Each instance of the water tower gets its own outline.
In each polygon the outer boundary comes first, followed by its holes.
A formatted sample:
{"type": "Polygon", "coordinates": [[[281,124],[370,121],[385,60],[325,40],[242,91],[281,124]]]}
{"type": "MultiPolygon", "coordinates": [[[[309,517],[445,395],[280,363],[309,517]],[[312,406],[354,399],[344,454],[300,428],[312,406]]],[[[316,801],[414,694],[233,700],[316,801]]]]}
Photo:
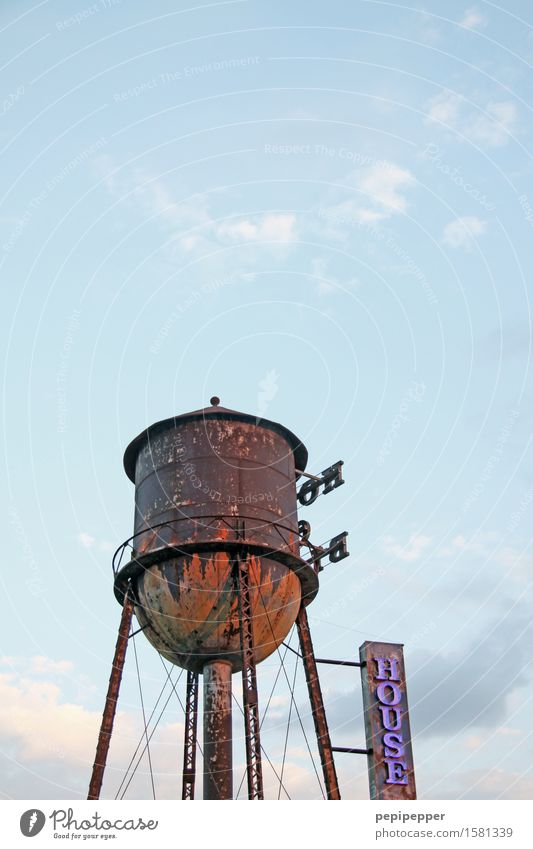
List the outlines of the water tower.
{"type": "Polygon", "coordinates": [[[321,492],[328,493],[343,483],[340,461],[317,476],[306,473],[307,449],[291,431],[275,422],[221,407],[215,396],[209,407],[161,421],[144,430],[127,448],[123,459],[126,473],[135,486],[135,534],[121,546],[114,558],[114,593],[123,610],[88,798],[97,799],[100,794],[133,611],[145,636],[164,658],[187,670],[187,690],[182,799],[194,798],[197,714],[199,675],[203,678],[204,799],[232,799],[231,699],[233,674],[241,671],[249,799],[263,799],[259,707],[255,666],[275,651],[296,622],[328,799],[340,798],[331,744],[308,624],[306,609],[318,593],[318,574],[326,557],[333,563],[347,556],[345,532],[334,538],[327,547],[316,547],[309,541],[310,523],[298,520],[297,506],[311,504],[321,492]]]}

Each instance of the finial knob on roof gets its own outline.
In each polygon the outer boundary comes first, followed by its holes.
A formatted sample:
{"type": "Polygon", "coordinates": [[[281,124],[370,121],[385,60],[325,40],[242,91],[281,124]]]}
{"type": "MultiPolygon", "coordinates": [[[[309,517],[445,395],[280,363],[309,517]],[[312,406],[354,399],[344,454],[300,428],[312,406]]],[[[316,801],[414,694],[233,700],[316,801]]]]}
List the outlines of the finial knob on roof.
{"type": "Polygon", "coordinates": [[[220,398],[216,396],[212,396],[210,400],[210,404],[213,406],[218,406],[220,403],[220,398]]]}

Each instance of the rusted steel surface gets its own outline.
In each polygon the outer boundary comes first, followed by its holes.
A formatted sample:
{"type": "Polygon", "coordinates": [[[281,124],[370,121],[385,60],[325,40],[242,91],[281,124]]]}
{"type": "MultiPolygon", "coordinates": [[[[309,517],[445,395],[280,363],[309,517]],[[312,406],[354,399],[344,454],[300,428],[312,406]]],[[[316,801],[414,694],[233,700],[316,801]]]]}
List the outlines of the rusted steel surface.
{"type": "Polygon", "coordinates": [[[257,424],[207,416],[200,420],[187,420],[152,435],[139,451],[135,465],[136,507],[135,516],[135,533],[171,520],[172,525],[161,529],[155,538],[148,534],[142,537],[136,553],[141,554],[162,544],[202,543],[230,536],[234,517],[245,519],[247,539],[279,548],[281,544],[298,555],[298,533],[296,509],[296,478],[293,449],[280,433],[257,424]],[[230,529],[224,522],[224,518],[230,519],[230,529]]]}
{"type": "Polygon", "coordinates": [[[290,447],[294,455],[296,468],[303,472],[306,468],[308,457],[307,450],[301,441],[287,428],[275,422],[237,411],[228,409],[220,406],[220,399],[212,398],[210,407],[194,411],[160,421],[152,425],[139,434],[130,444],[126,450],[124,457],[124,468],[130,480],[135,483],[135,464],[140,450],[162,432],[181,427],[184,423],[195,421],[200,422],[219,419],[226,421],[242,422],[260,426],[281,434],[290,447]]]}
{"type": "MultiPolygon", "coordinates": [[[[125,552],[131,551],[134,538],[131,538],[121,545],[115,554],[114,563],[115,580],[114,585],[114,592],[118,602],[122,605],[125,589],[128,583],[136,584],[138,577],[154,565],[160,566],[164,562],[178,558],[197,555],[202,559],[208,560],[216,553],[222,551],[233,557],[239,555],[248,555],[272,561],[285,567],[298,577],[301,589],[302,603],[308,605],[316,596],[319,584],[315,564],[282,549],[275,549],[252,542],[245,538],[228,539],[224,534],[220,539],[201,544],[193,543],[183,543],[179,545],[166,545],[139,555],[133,550],[131,560],[123,565],[125,552]]],[[[158,529],[148,532],[153,535],[158,529]]]]}
{"type": "Polygon", "coordinates": [[[187,676],[185,720],[185,729],[182,786],[182,800],[194,800],[196,770],[197,726],[199,677],[198,673],[188,671],[187,676]]]}
{"type": "Polygon", "coordinates": [[[203,719],[204,769],[203,796],[204,800],[213,800],[232,799],[233,790],[232,771],[232,707],[231,684],[232,666],[226,661],[212,661],[205,664],[203,671],[204,696],[203,719]]]}
{"type": "Polygon", "coordinates": [[[340,800],[340,794],[330,737],[316,663],[306,610],[302,605],[296,620],[301,650],[317,739],[326,790],[327,798],[333,800],[340,800]]]}
{"type": "Polygon", "coordinates": [[[295,458],[307,459],[307,451],[292,433],[280,425],[215,406],[205,410],[157,423],[134,440],[126,450],[125,467],[136,487],[134,557],[128,569],[122,571],[125,577],[133,577],[136,562],[146,567],[178,554],[208,553],[223,549],[235,554],[244,545],[249,553],[274,558],[299,575],[306,604],[317,593],[318,585],[312,568],[300,558],[297,512],[295,458]]]}
{"type": "MultiPolygon", "coordinates": [[[[195,671],[201,671],[205,662],[211,659],[230,660],[234,671],[242,670],[238,600],[232,573],[232,559],[224,552],[218,552],[203,560],[199,555],[167,561],[144,572],[137,582],[138,603],[136,607],[136,614],[141,625],[150,622],[150,627],[144,631],[147,638],[164,657],[176,664],[195,671]]],[[[300,604],[300,585],[296,576],[278,563],[262,558],[249,557],[248,562],[256,664],[269,656],[281,644],[295,620],[300,604]]]]}
{"type": "Polygon", "coordinates": [[[125,596],[113,661],[99,735],[87,800],[99,800],[111,738],[125,659],[133,610],[133,604],[130,597],[128,590],[125,596]]]}
{"type": "Polygon", "coordinates": [[[238,599],[238,606],[240,622],[240,639],[242,660],[243,705],[244,709],[248,795],[249,800],[264,800],[260,734],[260,726],[257,681],[255,664],[252,608],[249,581],[249,569],[250,563],[238,557],[234,564],[234,573],[238,599]]]}
{"type": "MultiPolygon", "coordinates": [[[[129,581],[135,590],[135,612],[147,638],[166,659],[189,670],[188,713],[184,762],[183,798],[192,798],[193,764],[194,675],[204,674],[204,799],[220,799],[232,797],[231,704],[231,673],[242,670],[246,734],[249,798],[263,798],[258,704],[255,665],[277,650],[302,610],[306,627],[305,607],[319,591],[316,570],[301,557],[297,510],[296,483],[307,462],[307,450],[292,433],[276,423],[222,408],[214,397],[211,407],[156,423],[137,437],[126,450],[124,461],[126,472],[135,485],[135,533],[114,558],[115,594],[120,603],[129,581]],[[132,560],[123,564],[121,558],[129,546],[132,560]],[[234,561],[239,561],[240,579],[235,583],[234,561]]],[[[307,633],[305,664],[329,798],[338,798],[335,773],[310,639],[307,633]]]]}
{"type": "Polygon", "coordinates": [[[125,453],[125,468],[136,484],[136,497],[134,550],[131,562],[121,568],[116,578],[115,592],[120,601],[125,580],[131,579],[136,588],[136,613],[148,639],[169,661],[198,672],[208,659],[228,659],[236,672],[243,668],[239,639],[238,603],[232,579],[231,563],[235,556],[245,557],[248,563],[256,664],[270,655],[284,639],[293,624],[302,601],[307,604],[319,590],[315,570],[301,558],[296,503],[295,457],[303,471],[308,453],[294,435],[280,425],[214,406],[155,424],[134,440],[125,453]]]}
{"type": "Polygon", "coordinates": [[[360,654],[367,748],[373,750],[368,756],[370,798],[378,800],[416,800],[416,791],[403,653],[402,644],[366,642],[360,647],[360,654]]]}

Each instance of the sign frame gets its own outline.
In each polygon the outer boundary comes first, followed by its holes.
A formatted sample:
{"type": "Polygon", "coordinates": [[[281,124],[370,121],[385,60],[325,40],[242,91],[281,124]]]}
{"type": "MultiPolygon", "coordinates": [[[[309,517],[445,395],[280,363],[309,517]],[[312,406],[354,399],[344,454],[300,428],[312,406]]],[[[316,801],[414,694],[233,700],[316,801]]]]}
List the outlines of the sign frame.
{"type": "Polygon", "coordinates": [[[370,796],[371,800],[387,800],[396,801],[416,799],[416,791],[403,650],[403,644],[365,641],[359,649],[366,735],[370,796]]]}

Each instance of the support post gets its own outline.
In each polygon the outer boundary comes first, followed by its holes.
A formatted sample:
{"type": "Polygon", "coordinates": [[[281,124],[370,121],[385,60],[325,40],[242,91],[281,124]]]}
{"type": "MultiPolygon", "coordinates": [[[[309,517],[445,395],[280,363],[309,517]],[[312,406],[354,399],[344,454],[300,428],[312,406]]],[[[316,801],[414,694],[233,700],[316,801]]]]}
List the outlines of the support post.
{"type": "Polygon", "coordinates": [[[340,800],[340,795],[337,776],[333,756],[333,752],[326,717],[318,673],[306,610],[302,604],[296,621],[311,706],[326,790],[327,798],[333,800],[340,800]]]}
{"type": "Polygon", "coordinates": [[[214,660],[206,663],[203,668],[204,704],[203,708],[204,712],[203,724],[204,732],[204,767],[203,796],[204,800],[215,800],[232,799],[233,790],[232,761],[232,694],[231,685],[232,667],[230,662],[225,660],[214,660]]]}
{"type": "Polygon", "coordinates": [[[254,652],[252,611],[249,588],[249,561],[237,556],[235,563],[235,575],[237,587],[238,605],[240,624],[240,638],[242,661],[243,703],[245,726],[248,800],[264,800],[260,735],[260,726],[256,669],[254,652]]]}
{"type": "Polygon", "coordinates": [[[190,800],[194,799],[196,767],[197,726],[198,704],[198,690],[199,674],[188,670],[187,675],[186,704],[185,717],[185,731],[182,788],[182,800],[190,800]]]}
{"type": "Polygon", "coordinates": [[[113,727],[120,687],[123,671],[133,611],[133,603],[129,586],[125,593],[119,629],[103,714],[87,800],[99,800],[113,727]]]}

